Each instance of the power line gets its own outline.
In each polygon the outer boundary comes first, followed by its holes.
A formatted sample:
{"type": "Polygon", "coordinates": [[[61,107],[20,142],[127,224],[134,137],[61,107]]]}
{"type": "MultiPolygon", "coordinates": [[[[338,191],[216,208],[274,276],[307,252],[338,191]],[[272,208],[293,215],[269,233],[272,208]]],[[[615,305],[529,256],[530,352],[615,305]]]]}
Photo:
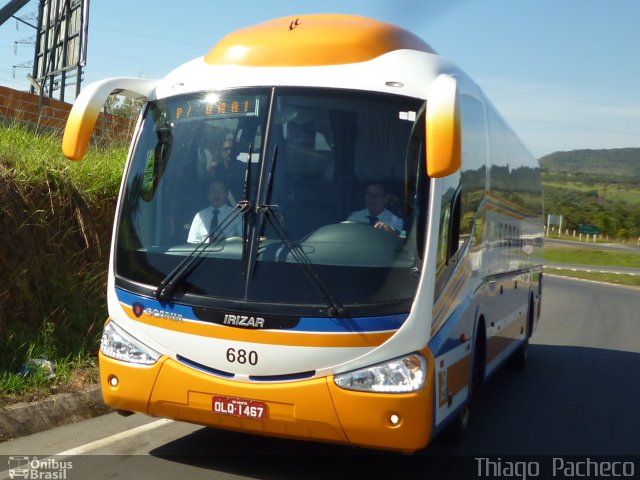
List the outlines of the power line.
{"type": "Polygon", "coordinates": [[[165,66],[175,67],[174,63],[161,62],[148,59],[149,58],[132,57],[124,56],[120,54],[115,54],[107,52],[99,51],[90,49],[88,53],[96,54],[104,56],[112,57],[140,62],[153,64],[165,66]]]}
{"type": "Polygon", "coordinates": [[[542,124],[555,126],[559,126],[569,128],[575,128],[584,130],[597,131],[605,133],[624,135],[638,137],[640,137],[640,132],[629,132],[599,128],[585,126],[581,125],[569,124],[532,119],[520,117],[509,116],[505,115],[505,118],[509,119],[542,124]]]}
{"type": "Polygon", "coordinates": [[[574,99],[541,94],[537,93],[511,90],[488,87],[483,87],[484,90],[488,91],[492,91],[535,97],[571,103],[583,104],[601,106],[618,108],[636,111],[640,111],[640,106],[633,106],[617,104],[580,99],[574,99]]]}
{"type": "Polygon", "coordinates": [[[151,39],[155,40],[159,40],[168,42],[201,47],[205,48],[209,48],[212,46],[199,43],[182,40],[174,38],[165,37],[153,35],[145,34],[138,32],[134,32],[106,27],[94,26],[93,29],[108,31],[121,34],[130,35],[136,37],[142,37],[151,39]]]}

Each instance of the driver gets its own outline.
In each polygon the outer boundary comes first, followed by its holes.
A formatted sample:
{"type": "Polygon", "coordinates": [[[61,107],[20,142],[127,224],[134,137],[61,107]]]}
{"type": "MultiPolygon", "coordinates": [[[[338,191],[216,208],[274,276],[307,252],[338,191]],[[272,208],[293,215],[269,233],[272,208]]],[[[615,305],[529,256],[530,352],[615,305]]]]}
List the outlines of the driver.
{"type": "Polygon", "coordinates": [[[190,228],[187,241],[189,243],[200,243],[219,225],[225,223],[226,225],[221,234],[224,237],[242,237],[242,225],[241,216],[237,216],[234,220],[226,224],[226,219],[236,209],[228,204],[229,194],[228,188],[223,180],[218,179],[212,181],[209,186],[208,194],[209,206],[201,210],[195,215],[190,228]]]}
{"type": "Polygon", "coordinates": [[[390,196],[384,183],[380,182],[372,182],[367,185],[365,192],[365,202],[366,208],[352,213],[347,220],[363,223],[367,223],[374,227],[399,235],[403,228],[403,220],[385,208],[390,202],[390,196]]]}

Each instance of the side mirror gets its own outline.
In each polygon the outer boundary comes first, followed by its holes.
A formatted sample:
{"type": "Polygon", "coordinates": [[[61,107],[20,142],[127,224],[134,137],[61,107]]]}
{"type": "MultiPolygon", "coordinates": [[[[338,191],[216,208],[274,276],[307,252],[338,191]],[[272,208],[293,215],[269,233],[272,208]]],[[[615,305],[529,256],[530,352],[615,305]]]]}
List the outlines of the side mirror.
{"type": "Polygon", "coordinates": [[[71,160],[82,160],[88,146],[90,137],[102,108],[107,99],[112,93],[116,93],[137,98],[148,98],[155,89],[157,82],[149,80],[134,78],[114,78],[92,83],[83,89],[75,101],[66,123],[62,144],[63,155],[71,160]]]}
{"type": "Polygon", "coordinates": [[[437,178],[448,176],[461,168],[461,130],[459,98],[456,79],[451,76],[442,74],[436,79],[431,88],[427,101],[426,130],[426,162],[428,176],[437,178]]]}

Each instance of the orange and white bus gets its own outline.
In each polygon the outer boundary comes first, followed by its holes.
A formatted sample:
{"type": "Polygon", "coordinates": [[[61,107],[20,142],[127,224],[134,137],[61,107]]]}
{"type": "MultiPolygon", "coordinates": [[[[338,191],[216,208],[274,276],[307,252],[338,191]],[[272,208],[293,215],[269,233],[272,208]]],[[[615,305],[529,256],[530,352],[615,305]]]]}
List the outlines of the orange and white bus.
{"type": "Polygon", "coordinates": [[[82,159],[101,106],[112,92],[145,99],[124,172],[113,233],[108,282],[108,313],[99,353],[101,386],[105,402],[115,409],[261,435],[321,441],[406,452],[418,451],[441,432],[462,433],[480,386],[508,357],[522,363],[541,310],[543,215],[540,167],[472,79],[415,35],[397,26],[354,15],[318,14],[275,19],[227,34],[205,55],[179,67],[159,81],[120,77],[93,83],[82,90],[69,116],[62,147],[67,158],[82,159]]]}

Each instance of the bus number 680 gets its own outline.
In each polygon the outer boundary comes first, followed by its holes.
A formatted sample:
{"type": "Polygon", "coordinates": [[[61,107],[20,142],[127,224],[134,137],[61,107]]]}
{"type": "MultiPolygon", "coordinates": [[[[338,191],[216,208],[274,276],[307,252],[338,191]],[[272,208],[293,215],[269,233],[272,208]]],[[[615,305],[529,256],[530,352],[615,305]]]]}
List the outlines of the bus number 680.
{"type": "Polygon", "coordinates": [[[226,352],[226,358],[229,363],[235,363],[244,364],[248,363],[253,366],[257,365],[258,361],[258,353],[255,351],[247,351],[243,349],[228,348],[226,352]]]}

